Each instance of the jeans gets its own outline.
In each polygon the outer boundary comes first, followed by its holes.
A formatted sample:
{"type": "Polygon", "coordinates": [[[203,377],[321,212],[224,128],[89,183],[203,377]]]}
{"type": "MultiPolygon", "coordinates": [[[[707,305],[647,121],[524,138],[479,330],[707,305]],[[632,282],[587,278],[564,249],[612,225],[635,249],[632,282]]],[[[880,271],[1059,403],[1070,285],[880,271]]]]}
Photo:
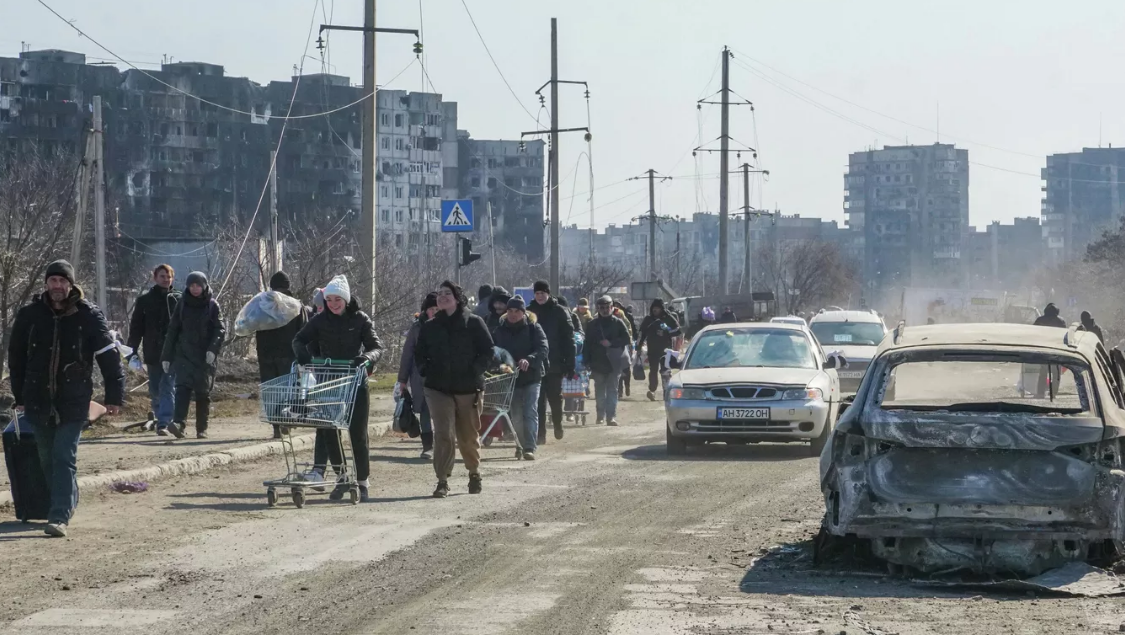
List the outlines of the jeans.
{"type": "Polygon", "coordinates": [[[173,420],[174,406],[175,376],[171,373],[165,373],[159,362],[147,365],[148,373],[148,390],[150,398],[151,409],[156,421],[157,429],[164,429],[173,420]]]}
{"type": "Polygon", "coordinates": [[[541,385],[537,382],[529,385],[515,388],[513,395],[510,412],[519,443],[526,452],[536,452],[539,423],[538,406],[541,385]]]}
{"type": "Polygon", "coordinates": [[[450,394],[427,388],[425,392],[427,405],[429,409],[434,433],[434,468],[438,481],[446,481],[452,473],[458,448],[469,474],[478,474],[480,460],[479,425],[482,404],[480,394],[450,394]]]}
{"type": "Polygon", "coordinates": [[[28,413],[24,414],[31,423],[35,432],[39,458],[51,496],[51,502],[48,517],[48,523],[68,523],[74,509],[78,502],[78,489],[76,479],[76,462],[78,447],[85,420],[72,421],[53,425],[47,423],[49,415],[45,413],[28,413]]]}
{"type": "Polygon", "coordinates": [[[561,374],[546,374],[542,379],[538,399],[538,420],[540,424],[538,434],[538,442],[541,444],[546,442],[547,405],[550,404],[551,414],[551,421],[556,428],[561,428],[563,413],[561,391],[563,378],[561,374]]]}
{"type": "Polygon", "coordinates": [[[595,372],[591,375],[595,385],[596,416],[598,420],[609,419],[615,419],[618,400],[618,383],[619,375],[615,373],[601,373],[595,372]]]}
{"type": "MultiPolygon", "coordinates": [[[[368,385],[366,382],[357,388],[348,429],[353,455],[354,467],[356,479],[362,483],[368,480],[370,472],[370,453],[368,442],[369,398],[368,385]]],[[[340,431],[331,429],[317,429],[314,445],[314,468],[324,473],[329,460],[338,473],[344,461],[341,435],[340,431]]]]}

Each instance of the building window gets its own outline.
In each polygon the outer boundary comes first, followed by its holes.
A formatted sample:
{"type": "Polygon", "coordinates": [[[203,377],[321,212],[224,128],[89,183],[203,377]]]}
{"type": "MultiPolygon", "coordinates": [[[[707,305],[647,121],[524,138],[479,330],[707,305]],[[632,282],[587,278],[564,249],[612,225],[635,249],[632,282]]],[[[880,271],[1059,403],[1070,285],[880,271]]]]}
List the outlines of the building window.
{"type": "Polygon", "coordinates": [[[409,218],[410,221],[414,221],[416,217],[416,212],[415,208],[410,208],[408,212],[409,218]]]}
{"type": "Polygon", "coordinates": [[[395,234],[395,245],[398,247],[402,247],[403,242],[401,234],[395,234]]]}
{"type": "Polygon", "coordinates": [[[385,113],[381,113],[381,124],[385,126],[389,126],[390,122],[389,114],[385,113]]]}
{"type": "Polygon", "coordinates": [[[400,186],[396,186],[395,189],[395,199],[399,199],[403,198],[403,188],[400,186]]]}
{"type": "Polygon", "coordinates": [[[385,185],[381,186],[380,187],[380,195],[385,198],[389,197],[389,187],[385,185]]]}
{"type": "Polygon", "coordinates": [[[389,137],[384,136],[381,140],[381,145],[382,149],[387,150],[391,149],[390,148],[390,141],[389,137]]]}
{"type": "MultiPolygon", "coordinates": [[[[394,119],[394,126],[397,128],[401,128],[403,125],[403,114],[395,114],[394,119]]],[[[401,242],[401,237],[399,237],[399,242],[401,242]]]]}
{"type": "Polygon", "coordinates": [[[389,222],[390,220],[390,215],[389,210],[383,209],[385,210],[381,210],[381,220],[384,222],[389,222]]]}
{"type": "Polygon", "coordinates": [[[395,215],[396,221],[397,222],[401,223],[403,220],[403,213],[401,209],[395,211],[395,215]]]}

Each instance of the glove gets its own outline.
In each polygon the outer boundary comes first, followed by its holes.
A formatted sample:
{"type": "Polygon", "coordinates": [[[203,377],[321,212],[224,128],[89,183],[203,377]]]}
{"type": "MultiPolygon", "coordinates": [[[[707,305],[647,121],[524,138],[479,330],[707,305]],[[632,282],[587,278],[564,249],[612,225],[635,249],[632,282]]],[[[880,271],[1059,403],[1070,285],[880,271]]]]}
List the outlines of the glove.
{"type": "Polygon", "coordinates": [[[362,367],[366,368],[369,366],[370,360],[367,356],[356,356],[352,361],[352,366],[356,368],[362,367]]]}
{"type": "Polygon", "coordinates": [[[167,361],[163,361],[162,366],[164,373],[170,373],[171,363],[167,361]]]}
{"type": "Polygon", "coordinates": [[[216,357],[215,353],[208,351],[205,356],[206,362],[208,365],[213,366],[215,365],[216,357]]]}

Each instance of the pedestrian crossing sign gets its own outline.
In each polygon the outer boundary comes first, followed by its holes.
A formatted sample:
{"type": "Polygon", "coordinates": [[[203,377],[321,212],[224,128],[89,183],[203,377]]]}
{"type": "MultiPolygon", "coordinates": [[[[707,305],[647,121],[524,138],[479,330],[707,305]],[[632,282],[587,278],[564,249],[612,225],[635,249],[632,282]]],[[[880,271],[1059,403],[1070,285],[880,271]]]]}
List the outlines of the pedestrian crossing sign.
{"type": "Polygon", "coordinates": [[[474,229],[472,200],[466,199],[464,200],[443,200],[441,210],[442,232],[470,232],[474,229]]]}

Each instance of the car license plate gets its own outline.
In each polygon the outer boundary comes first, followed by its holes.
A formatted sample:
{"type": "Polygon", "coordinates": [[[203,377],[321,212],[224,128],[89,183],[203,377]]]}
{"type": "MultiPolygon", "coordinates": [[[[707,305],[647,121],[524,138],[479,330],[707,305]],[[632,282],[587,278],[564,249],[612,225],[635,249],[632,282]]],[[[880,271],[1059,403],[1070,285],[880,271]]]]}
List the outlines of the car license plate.
{"type": "Polygon", "coordinates": [[[842,379],[861,379],[864,374],[862,371],[838,371],[837,376],[842,379]]]}
{"type": "Polygon", "coordinates": [[[746,420],[770,420],[770,408],[743,408],[721,407],[717,409],[717,419],[746,420]]]}

